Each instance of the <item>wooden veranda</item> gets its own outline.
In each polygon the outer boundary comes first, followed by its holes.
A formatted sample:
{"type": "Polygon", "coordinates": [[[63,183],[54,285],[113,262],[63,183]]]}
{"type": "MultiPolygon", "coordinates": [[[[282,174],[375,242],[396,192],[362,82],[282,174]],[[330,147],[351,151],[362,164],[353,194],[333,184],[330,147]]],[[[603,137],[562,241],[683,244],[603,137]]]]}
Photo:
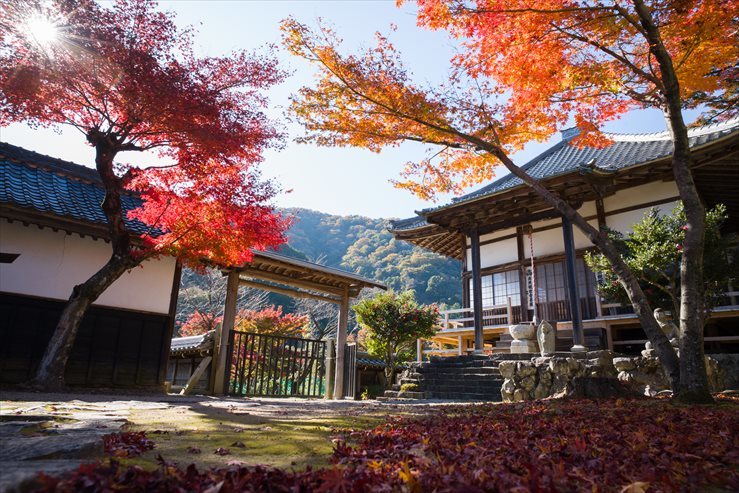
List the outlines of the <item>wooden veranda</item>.
{"type": "Polygon", "coordinates": [[[214,379],[214,394],[224,394],[224,386],[227,361],[227,345],[235,324],[237,308],[238,288],[242,286],[259,289],[300,298],[308,298],[339,305],[339,315],[336,339],[336,359],[333,398],[342,398],[344,382],[344,348],[346,344],[350,300],[357,297],[364,288],[377,288],[385,290],[386,285],[342,270],[292,258],[272,252],[255,251],[253,261],[247,264],[222,270],[228,276],[226,297],[220,333],[216,334],[216,352],[214,359],[216,363],[214,379]]]}

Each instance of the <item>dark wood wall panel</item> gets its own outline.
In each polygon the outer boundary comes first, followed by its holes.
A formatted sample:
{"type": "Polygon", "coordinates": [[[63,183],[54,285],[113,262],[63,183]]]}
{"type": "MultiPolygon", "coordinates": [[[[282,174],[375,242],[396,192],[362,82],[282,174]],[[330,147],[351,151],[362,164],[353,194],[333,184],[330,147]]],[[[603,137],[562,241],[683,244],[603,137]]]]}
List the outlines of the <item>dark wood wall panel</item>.
{"type": "MultiPolygon", "coordinates": [[[[68,385],[95,387],[155,387],[163,384],[166,362],[162,357],[163,347],[167,340],[169,316],[98,307],[94,307],[85,315],[66,367],[65,378],[68,385]]],[[[19,383],[28,379],[34,374],[61,312],[64,302],[0,293],[0,383],[19,383]]]]}

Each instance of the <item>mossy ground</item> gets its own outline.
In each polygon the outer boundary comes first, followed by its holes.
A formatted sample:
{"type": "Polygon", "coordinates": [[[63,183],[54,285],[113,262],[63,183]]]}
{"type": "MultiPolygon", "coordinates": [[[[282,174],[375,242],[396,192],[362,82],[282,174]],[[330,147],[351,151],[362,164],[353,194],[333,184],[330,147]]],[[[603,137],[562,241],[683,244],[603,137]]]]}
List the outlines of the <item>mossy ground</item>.
{"type": "Polygon", "coordinates": [[[366,430],[386,422],[391,415],[422,415],[435,412],[441,404],[381,404],[374,401],[327,401],[319,399],[219,398],[200,396],[101,394],[84,393],[44,394],[19,392],[5,394],[0,402],[0,417],[21,417],[25,420],[37,419],[48,423],[31,423],[17,432],[19,439],[55,433],[53,427],[67,420],[81,428],[90,427],[110,433],[118,431],[122,423],[121,431],[145,431],[156,447],[139,457],[122,459],[123,465],[136,465],[151,470],[158,466],[158,456],[183,468],[193,463],[201,470],[237,462],[247,465],[265,465],[302,471],[308,466],[321,468],[329,465],[336,438],[346,438],[347,430],[366,430]],[[221,455],[214,452],[219,449],[227,449],[229,454],[221,455]]]}
{"type": "Polygon", "coordinates": [[[327,466],[333,449],[333,439],[346,429],[368,429],[384,422],[385,417],[378,414],[372,415],[344,417],[340,416],[292,419],[288,416],[279,419],[242,413],[231,413],[225,410],[213,410],[206,414],[184,408],[176,410],[131,412],[125,431],[146,431],[148,437],[156,443],[156,448],[136,458],[123,460],[127,464],[133,464],[148,468],[156,465],[158,456],[182,466],[194,463],[199,469],[224,465],[236,461],[251,465],[258,464],[301,470],[307,466],[318,467],[327,466]],[[225,456],[215,452],[220,449],[229,450],[225,456]]]}

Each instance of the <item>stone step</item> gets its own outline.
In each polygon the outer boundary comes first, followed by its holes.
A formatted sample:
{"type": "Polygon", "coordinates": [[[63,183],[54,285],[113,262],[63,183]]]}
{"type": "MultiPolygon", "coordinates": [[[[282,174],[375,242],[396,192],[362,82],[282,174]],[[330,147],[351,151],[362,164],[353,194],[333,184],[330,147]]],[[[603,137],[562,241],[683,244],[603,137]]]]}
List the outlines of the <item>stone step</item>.
{"type": "Polygon", "coordinates": [[[450,376],[434,376],[424,380],[421,386],[426,386],[441,383],[457,384],[461,385],[468,384],[486,383],[493,382],[499,382],[501,383],[505,380],[499,376],[484,375],[478,376],[473,376],[469,375],[465,378],[458,378],[450,376]]]}
{"type": "Polygon", "coordinates": [[[388,397],[380,396],[375,399],[380,402],[395,403],[418,403],[421,399],[410,398],[392,397],[388,397]]]}
{"type": "Polygon", "coordinates": [[[470,387],[448,386],[437,386],[435,387],[429,387],[423,391],[427,393],[443,392],[450,393],[482,393],[492,395],[501,395],[501,387],[470,387]]]}
{"type": "Polygon", "coordinates": [[[446,363],[442,362],[434,363],[436,362],[424,363],[415,369],[416,372],[423,373],[437,369],[446,368],[452,369],[473,368],[493,367],[497,367],[500,362],[496,360],[487,360],[483,361],[479,361],[456,363],[452,362],[446,363]]]}
{"type": "Polygon", "coordinates": [[[422,399],[426,398],[425,397],[425,392],[421,391],[401,391],[398,395],[399,398],[422,399]]]}
{"type": "Polygon", "coordinates": [[[442,362],[466,362],[484,360],[489,360],[491,356],[485,355],[459,355],[455,356],[433,356],[429,359],[431,363],[442,362]]]}
{"type": "Polygon", "coordinates": [[[500,373],[498,367],[469,367],[465,368],[442,368],[434,369],[434,371],[429,371],[423,374],[423,378],[434,375],[475,375],[499,375],[500,373]]]}
{"type": "Polygon", "coordinates": [[[420,382],[420,380],[415,378],[402,378],[401,377],[400,382],[401,385],[406,384],[419,384],[420,382]]]}
{"type": "Polygon", "coordinates": [[[472,393],[450,392],[427,392],[427,398],[435,399],[456,400],[475,401],[494,402],[498,402],[502,400],[500,394],[472,393]]]}

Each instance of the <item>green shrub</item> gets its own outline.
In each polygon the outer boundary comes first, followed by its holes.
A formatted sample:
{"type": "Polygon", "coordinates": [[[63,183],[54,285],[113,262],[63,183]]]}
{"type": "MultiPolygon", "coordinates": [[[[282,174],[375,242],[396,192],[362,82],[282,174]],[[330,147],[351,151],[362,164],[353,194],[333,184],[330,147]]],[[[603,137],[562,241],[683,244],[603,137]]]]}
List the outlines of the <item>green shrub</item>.
{"type": "Polygon", "coordinates": [[[403,392],[416,392],[420,391],[420,388],[418,384],[412,383],[401,384],[400,391],[403,392]]]}

